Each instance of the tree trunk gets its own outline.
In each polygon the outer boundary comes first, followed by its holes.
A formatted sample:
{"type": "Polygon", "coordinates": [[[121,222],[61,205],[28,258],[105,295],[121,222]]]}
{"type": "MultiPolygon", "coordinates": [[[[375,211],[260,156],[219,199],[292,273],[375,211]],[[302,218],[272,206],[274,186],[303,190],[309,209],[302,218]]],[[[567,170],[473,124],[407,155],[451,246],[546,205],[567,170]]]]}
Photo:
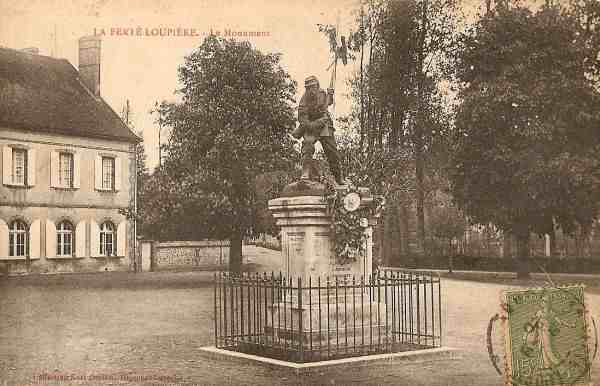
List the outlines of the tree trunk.
{"type": "Polygon", "coordinates": [[[526,279],[530,277],[530,235],[528,230],[519,230],[515,235],[517,243],[517,279],[526,279]]]}
{"type": "Polygon", "coordinates": [[[231,273],[237,274],[241,274],[242,262],[242,232],[236,229],[231,233],[230,240],[229,263],[229,269],[231,273]]]}
{"type": "Polygon", "coordinates": [[[391,204],[385,211],[384,222],[384,233],[382,238],[385,245],[383,255],[387,265],[392,266],[396,266],[398,263],[398,257],[399,253],[394,242],[398,238],[394,237],[394,232],[397,228],[396,224],[398,220],[394,215],[395,209],[391,204]]]}
{"type": "Polygon", "coordinates": [[[513,256],[512,239],[512,235],[506,231],[503,231],[503,241],[502,239],[503,247],[503,258],[512,258],[513,256]]]}
{"type": "Polygon", "coordinates": [[[549,231],[550,245],[550,257],[555,257],[556,255],[556,232],[553,226],[550,232],[549,231]]]}
{"type": "MultiPolygon", "coordinates": [[[[417,253],[420,254],[424,252],[425,238],[425,227],[424,204],[425,199],[424,188],[424,166],[422,138],[420,138],[421,134],[420,128],[417,132],[415,151],[415,163],[416,185],[416,199],[417,233],[417,241],[418,249],[417,253]]],[[[421,122],[417,122],[417,126],[419,126],[421,122]]]]}
{"type": "Polygon", "coordinates": [[[390,266],[389,255],[385,253],[385,236],[387,224],[384,216],[384,224],[380,224],[374,227],[374,232],[376,239],[374,244],[377,246],[377,250],[374,254],[374,258],[378,261],[380,265],[390,266]]]}
{"type": "Polygon", "coordinates": [[[452,242],[453,238],[449,238],[449,273],[453,273],[453,260],[454,254],[452,242]]]}
{"type": "Polygon", "coordinates": [[[404,202],[399,202],[396,210],[397,214],[398,222],[397,234],[398,246],[398,255],[401,256],[400,261],[404,261],[405,258],[408,253],[408,231],[407,222],[408,220],[404,202]]]}
{"type": "Polygon", "coordinates": [[[367,102],[367,113],[366,122],[368,126],[367,133],[367,143],[368,149],[373,149],[374,141],[374,132],[373,127],[374,123],[373,116],[373,110],[372,91],[371,66],[373,63],[373,51],[374,37],[372,27],[370,24],[369,29],[370,40],[369,47],[369,60],[367,68],[369,72],[368,74],[367,83],[368,83],[366,96],[367,102]]]}
{"type": "Polygon", "coordinates": [[[365,41],[363,19],[364,21],[364,14],[363,7],[361,4],[361,26],[360,24],[361,32],[361,43],[360,76],[360,149],[362,152],[364,148],[365,130],[365,124],[364,109],[365,105],[364,90],[364,49],[365,41]]]}
{"type": "Polygon", "coordinates": [[[424,85],[425,75],[424,73],[425,41],[428,29],[428,2],[423,0],[420,36],[419,35],[418,61],[416,70],[418,79],[417,88],[417,105],[416,120],[414,129],[415,141],[415,163],[416,185],[416,192],[417,229],[418,249],[417,254],[424,254],[425,237],[424,200],[424,171],[423,138],[423,113],[424,85]]]}

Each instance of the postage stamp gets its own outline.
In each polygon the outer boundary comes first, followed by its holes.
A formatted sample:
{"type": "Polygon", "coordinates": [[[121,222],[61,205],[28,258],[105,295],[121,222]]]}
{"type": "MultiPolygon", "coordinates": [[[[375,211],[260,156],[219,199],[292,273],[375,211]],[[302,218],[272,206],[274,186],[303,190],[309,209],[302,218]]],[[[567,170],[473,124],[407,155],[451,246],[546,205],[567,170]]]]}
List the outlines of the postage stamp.
{"type": "Polygon", "coordinates": [[[588,343],[589,332],[584,297],[584,286],[554,287],[505,291],[503,295],[505,347],[506,351],[506,386],[512,386],[591,386],[590,366],[591,361],[588,343]]]}

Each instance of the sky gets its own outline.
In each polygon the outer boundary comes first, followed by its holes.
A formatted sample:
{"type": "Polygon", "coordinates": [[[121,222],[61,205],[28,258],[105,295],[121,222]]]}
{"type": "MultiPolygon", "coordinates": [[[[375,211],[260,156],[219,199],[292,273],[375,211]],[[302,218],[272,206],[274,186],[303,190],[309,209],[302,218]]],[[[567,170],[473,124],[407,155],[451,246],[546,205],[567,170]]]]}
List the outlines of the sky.
{"type": "MultiPolygon", "coordinates": [[[[178,88],[177,69],[183,62],[183,58],[200,45],[204,36],[211,32],[224,34],[227,29],[234,31],[258,31],[267,36],[237,38],[249,41],[263,52],[277,52],[282,54],[281,66],[298,82],[298,91],[303,92],[303,79],[309,75],[316,75],[324,89],[330,84],[331,70],[327,70],[332,60],[327,40],[318,30],[317,24],[339,24],[341,35],[347,34],[354,24],[354,11],[358,8],[359,0],[303,0],[104,0],[0,0],[0,45],[11,48],[37,47],[41,54],[69,60],[74,66],[78,67],[78,38],[88,35],[102,34],[101,95],[118,114],[129,99],[131,108],[131,120],[135,128],[142,131],[149,170],[158,165],[158,126],[155,122],[156,116],[149,113],[156,102],[177,100],[174,91],[178,88]],[[188,30],[187,35],[195,28],[195,36],[151,36],[154,28],[166,28],[188,30]],[[139,26],[142,35],[124,35],[123,30],[138,31],[139,26]]],[[[340,63],[337,70],[335,115],[342,115],[350,111],[349,88],[346,81],[356,68],[356,63],[344,66],[340,63]]],[[[484,0],[464,0],[465,9],[475,10],[484,0]]],[[[160,140],[164,143],[169,132],[164,130],[160,140]]]]}

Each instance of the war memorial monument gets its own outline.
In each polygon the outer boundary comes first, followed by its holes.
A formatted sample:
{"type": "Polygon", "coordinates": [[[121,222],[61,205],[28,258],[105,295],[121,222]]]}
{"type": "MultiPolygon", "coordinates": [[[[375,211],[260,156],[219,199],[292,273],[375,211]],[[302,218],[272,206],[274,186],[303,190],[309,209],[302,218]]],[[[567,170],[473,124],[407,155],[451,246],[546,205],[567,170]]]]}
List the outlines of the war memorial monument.
{"type": "Polygon", "coordinates": [[[321,90],[317,78],[311,75],[305,81],[306,92],[301,99],[298,114],[299,125],[291,135],[303,139],[301,156],[302,174],[298,180],[286,186],[279,197],[268,201],[268,207],[281,230],[281,271],[235,275],[230,273],[215,274],[215,326],[215,350],[247,354],[256,358],[264,357],[286,362],[305,363],[417,350],[438,349],[442,343],[441,290],[439,276],[401,271],[373,271],[373,228],[376,224],[382,199],[373,195],[369,188],[353,186],[351,182],[343,179],[339,155],[334,138],[334,126],[327,109],[333,98],[333,89],[321,90]],[[313,156],[316,141],[321,142],[332,176],[324,175],[313,156]],[[336,231],[342,224],[353,231],[343,237],[336,231]]]}

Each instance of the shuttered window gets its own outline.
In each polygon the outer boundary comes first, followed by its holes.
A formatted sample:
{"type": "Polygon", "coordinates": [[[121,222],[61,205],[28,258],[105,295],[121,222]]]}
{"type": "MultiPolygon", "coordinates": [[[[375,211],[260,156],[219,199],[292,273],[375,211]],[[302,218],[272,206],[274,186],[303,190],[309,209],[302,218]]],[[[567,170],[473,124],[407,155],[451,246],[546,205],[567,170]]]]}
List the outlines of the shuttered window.
{"type": "Polygon", "coordinates": [[[11,223],[9,227],[9,256],[14,257],[22,257],[27,255],[28,249],[28,237],[27,225],[23,221],[17,220],[11,223]]]}
{"type": "Polygon", "coordinates": [[[114,225],[110,222],[104,222],[100,228],[100,255],[105,256],[114,256],[116,251],[115,229],[114,225]]]}
{"type": "Polygon", "coordinates": [[[72,188],[73,186],[73,173],[74,169],[73,164],[73,154],[69,153],[60,153],[59,158],[59,184],[61,187],[72,188]]]}
{"type": "Polygon", "coordinates": [[[57,228],[57,256],[72,256],[73,252],[73,227],[71,223],[67,221],[62,221],[57,228]]]}
{"type": "Polygon", "coordinates": [[[24,149],[18,149],[16,148],[12,150],[12,164],[13,168],[12,173],[12,180],[13,184],[20,185],[26,185],[27,157],[27,151],[24,149]]]}
{"type": "Polygon", "coordinates": [[[109,190],[115,190],[115,159],[111,157],[102,157],[102,189],[109,190]]]}

